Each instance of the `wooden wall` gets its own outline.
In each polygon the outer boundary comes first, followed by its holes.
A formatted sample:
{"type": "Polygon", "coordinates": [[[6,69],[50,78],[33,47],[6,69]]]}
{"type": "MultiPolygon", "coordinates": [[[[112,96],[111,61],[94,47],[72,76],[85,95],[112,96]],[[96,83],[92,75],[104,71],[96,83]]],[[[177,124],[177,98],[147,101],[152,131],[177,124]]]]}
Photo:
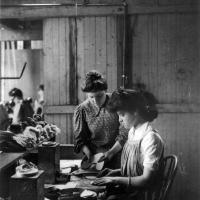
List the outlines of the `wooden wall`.
{"type": "Polygon", "coordinates": [[[200,118],[198,106],[200,101],[200,85],[199,35],[198,24],[199,17],[197,13],[166,13],[160,14],[152,13],[141,15],[133,15],[129,17],[128,46],[128,57],[127,63],[129,70],[129,76],[128,87],[132,87],[135,83],[140,82],[144,83],[150,91],[154,93],[163,106],[169,104],[164,113],[160,113],[160,116],[155,123],[160,133],[165,140],[166,154],[172,153],[177,155],[179,160],[179,164],[177,176],[173,185],[169,200],[182,199],[187,200],[200,198],[200,146],[200,136],[199,132],[200,128],[200,118]],[[197,110],[190,110],[189,106],[193,104],[197,106],[197,110]],[[176,105],[183,105],[183,110],[178,110],[176,105]]]}
{"type": "Polygon", "coordinates": [[[130,23],[129,42],[129,50],[128,65],[131,66],[131,76],[129,79],[129,86],[137,82],[144,82],[150,90],[153,90],[154,94],[158,97],[161,103],[200,103],[200,89],[198,86],[200,76],[199,61],[198,55],[199,51],[198,32],[198,14],[185,13],[187,14],[161,14],[134,16],[130,17],[129,21],[130,23]]]}
{"type": "Polygon", "coordinates": [[[46,112],[46,120],[47,120],[56,124],[61,128],[62,134],[57,137],[59,142],[64,143],[73,143],[72,119],[74,107],[85,99],[85,94],[81,92],[81,85],[86,72],[93,69],[97,69],[99,71],[107,78],[109,86],[108,91],[111,91],[120,85],[120,71],[121,53],[119,54],[118,50],[121,49],[122,41],[121,43],[122,38],[117,32],[118,27],[121,27],[121,20],[117,21],[117,17],[82,17],[80,18],[60,18],[44,19],[44,26],[43,39],[44,47],[44,66],[45,80],[46,112]]]}
{"type": "Polygon", "coordinates": [[[199,126],[200,114],[198,113],[176,113],[178,114],[162,113],[159,117],[155,122],[156,126],[165,142],[165,154],[174,154],[178,156],[178,169],[177,174],[170,193],[169,199],[174,200],[178,199],[191,200],[199,199],[200,195],[199,186],[200,188],[200,168],[199,170],[200,163],[199,156],[200,149],[199,145],[200,141],[200,137],[199,133],[200,125],[199,126]]]}
{"type": "MultiPolygon", "coordinates": [[[[75,104],[74,100],[76,100],[74,90],[70,90],[70,86],[74,86],[76,81],[75,80],[76,78],[74,60],[72,56],[70,56],[73,51],[75,46],[72,47],[72,42],[76,39],[72,37],[74,31],[73,27],[74,20],[65,18],[62,19],[50,19],[44,20],[43,33],[44,37],[43,41],[44,55],[44,70],[45,78],[44,82],[45,86],[45,92],[46,106],[71,105],[75,104]]],[[[47,115],[46,120],[56,124],[62,131],[62,135],[58,136],[59,142],[66,143],[70,143],[73,141],[72,134],[68,133],[68,130],[72,131],[72,120],[71,113],[63,114],[57,113],[54,115],[47,115]]]]}

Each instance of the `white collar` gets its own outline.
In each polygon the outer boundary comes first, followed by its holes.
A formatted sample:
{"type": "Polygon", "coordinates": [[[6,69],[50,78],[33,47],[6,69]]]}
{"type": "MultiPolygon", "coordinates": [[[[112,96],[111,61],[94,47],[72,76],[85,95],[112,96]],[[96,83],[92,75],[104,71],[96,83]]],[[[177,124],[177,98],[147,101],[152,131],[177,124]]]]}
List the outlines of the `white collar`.
{"type": "Polygon", "coordinates": [[[21,99],[14,104],[18,105],[16,104],[22,104],[23,100],[21,99]]]}
{"type": "Polygon", "coordinates": [[[127,137],[131,140],[139,140],[145,137],[146,134],[151,130],[152,130],[152,128],[149,124],[149,122],[146,122],[144,123],[138,127],[134,128],[133,126],[129,131],[129,136],[127,137]]]}

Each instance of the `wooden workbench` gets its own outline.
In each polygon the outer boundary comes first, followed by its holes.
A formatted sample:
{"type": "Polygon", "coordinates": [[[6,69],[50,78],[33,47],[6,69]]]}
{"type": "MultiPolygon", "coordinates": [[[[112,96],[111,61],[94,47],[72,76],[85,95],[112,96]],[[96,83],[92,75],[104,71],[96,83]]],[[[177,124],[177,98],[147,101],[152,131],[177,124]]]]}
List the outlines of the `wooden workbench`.
{"type": "MultiPolygon", "coordinates": [[[[37,159],[32,157],[36,156],[37,158],[37,149],[32,149],[24,152],[12,153],[6,153],[4,152],[0,153],[0,197],[7,197],[9,194],[9,180],[11,176],[15,173],[15,169],[17,162],[20,158],[27,158],[35,159],[35,160],[37,159]]],[[[83,155],[77,154],[75,154],[73,150],[74,149],[74,145],[68,144],[63,144],[65,145],[61,145],[60,152],[60,158],[63,159],[75,159],[83,157],[81,156],[83,155]]]]}
{"type": "Polygon", "coordinates": [[[14,153],[6,153],[4,152],[0,154],[0,172],[5,169],[16,163],[20,158],[25,157],[23,156],[27,154],[26,152],[14,153]]]}
{"type": "Polygon", "coordinates": [[[8,153],[4,152],[0,153],[0,197],[7,197],[9,194],[9,180],[11,176],[15,173],[15,168],[17,164],[17,161],[22,158],[27,157],[30,153],[34,153],[35,150],[31,150],[29,151],[13,153],[11,152],[8,153]]]}
{"type": "Polygon", "coordinates": [[[9,180],[10,176],[14,174],[15,173],[15,169],[17,161],[21,158],[25,156],[27,154],[26,152],[14,153],[6,153],[2,152],[4,153],[0,153],[0,197],[7,197],[9,194],[9,180]]]}

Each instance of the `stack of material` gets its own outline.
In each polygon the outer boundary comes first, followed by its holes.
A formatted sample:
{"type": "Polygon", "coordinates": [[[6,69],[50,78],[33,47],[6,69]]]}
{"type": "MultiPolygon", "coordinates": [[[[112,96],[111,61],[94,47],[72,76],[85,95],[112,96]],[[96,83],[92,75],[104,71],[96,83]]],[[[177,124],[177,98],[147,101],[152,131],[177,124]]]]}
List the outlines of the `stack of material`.
{"type": "Polygon", "coordinates": [[[39,144],[46,141],[55,140],[55,136],[61,132],[59,128],[55,125],[51,124],[46,123],[48,122],[43,121],[41,117],[35,114],[33,118],[28,118],[28,120],[19,124],[12,124],[8,127],[8,131],[0,131],[0,142],[1,150],[5,152],[15,152],[24,151],[27,149],[33,148],[37,146],[39,144]]]}

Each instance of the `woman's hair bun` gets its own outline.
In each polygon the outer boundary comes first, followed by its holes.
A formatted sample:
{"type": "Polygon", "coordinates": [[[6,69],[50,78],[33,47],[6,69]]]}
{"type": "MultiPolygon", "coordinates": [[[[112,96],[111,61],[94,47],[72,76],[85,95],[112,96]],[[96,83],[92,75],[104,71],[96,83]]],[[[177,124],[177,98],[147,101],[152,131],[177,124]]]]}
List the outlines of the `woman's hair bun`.
{"type": "Polygon", "coordinates": [[[155,96],[151,93],[147,91],[141,91],[142,94],[145,100],[146,104],[144,111],[143,112],[145,113],[143,113],[147,121],[151,122],[152,121],[157,118],[158,114],[158,110],[157,109],[156,104],[158,104],[158,101],[155,96]]]}
{"type": "Polygon", "coordinates": [[[95,92],[105,90],[107,90],[107,83],[105,79],[102,75],[102,74],[95,70],[93,70],[86,73],[85,80],[82,87],[82,91],[85,92],[95,92]]]}
{"type": "Polygon", "coordinates": [[[149,106],[150,107],[155,105],[159,103],[155,96],[151,93],[147,91],[142,91],[142,93],[147,102],[147,106],[149,106]]]}
{"type": "Polygon", "coordinates": [[[89,81],[93,81],[103,78],[101,74],[98,72],[94,70],[91,71],[87,73],[86,74],[86,80],[89,79],[91,80],[89,81]]]}

